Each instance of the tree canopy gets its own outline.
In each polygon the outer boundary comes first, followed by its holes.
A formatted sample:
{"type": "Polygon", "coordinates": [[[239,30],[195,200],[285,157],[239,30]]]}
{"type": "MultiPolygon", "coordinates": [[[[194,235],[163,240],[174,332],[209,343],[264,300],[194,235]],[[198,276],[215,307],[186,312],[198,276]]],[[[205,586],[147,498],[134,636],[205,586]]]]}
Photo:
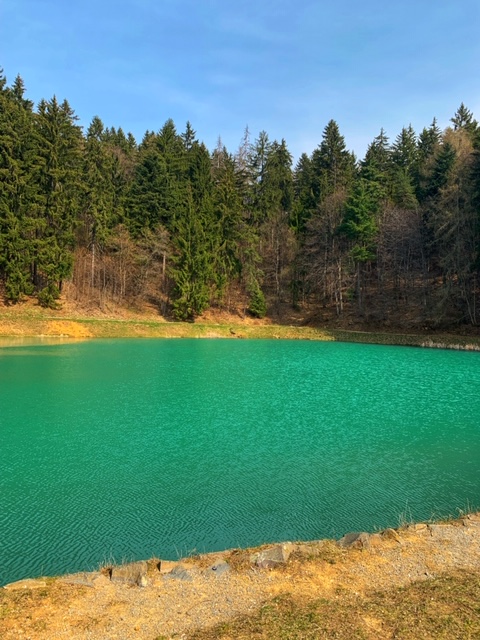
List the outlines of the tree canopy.
{"type": "Polygon", "coordinates": [[[286,141],[272,139],[262,130],[253,141],[247,128],[237,151],[232,153],[221,142],[209,152],[189,121],[181,134],[170,118],[156,131],[147,131],[139,143],[120,127],[107,127],[96,115],[84,132],[69,102],[52,97],[35,105],[25,96],[24,82],[18,75],[10,86],[0,71],[0,291],[5,302],[13,304],[34,295],[43,306],[55,306],[65,286],[75,298],[103,306],[110,298],[126,304],[136,299],[154,302],[162,313],[190,322],[211,306],[262,316],[280,312],[285,306],[314,310],[330,308],[340,315],[348,308],[360,318],[377,322],[413,317],[423,325],[479,323],[480,217],[480,128],[471,111],[462,103],[443,132],[435,118],[417,134],[409,124],[391,139],[382,128],[359,162],[348,148],[336,120],[328,121],[312,154],[302,153],[295,165],[286,141]]]}

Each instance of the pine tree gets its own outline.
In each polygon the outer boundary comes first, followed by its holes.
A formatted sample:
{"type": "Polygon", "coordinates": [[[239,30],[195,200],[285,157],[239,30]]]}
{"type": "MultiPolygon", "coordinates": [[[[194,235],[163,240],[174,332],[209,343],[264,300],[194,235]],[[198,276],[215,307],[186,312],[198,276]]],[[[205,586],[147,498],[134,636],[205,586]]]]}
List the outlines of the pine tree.
{"type": "Polygon", "coordinates": [[[176,215],[172,237],[174,248],[174,265],[172,273],[175,284],[173,306],[177,319],[192,320],[206,309],[209,303],[211,289],[214,282],[214,265],[220,243],[219,228],[214,216],[213,186],[210,155],[204,145],[194,140],[186,154],[186,170],[185,175],[187,191],[187,201],[181,215],[176,215]]]}
{"type": "Polygon", "coordinates": [[[291,224],[297,233],[303,232],[308,221],[311,217],[315,209],[316,204],[313,189],[313,175],[312,162],[305,152],[300,157],[295,168],[293,176],[293,180],[294,198],[292,208],[291,224]]]}
{"type": "Polygon", "coordinates": [[[31,212],[35,191],[32,181],[32,168],[34,161],[33,147],[34,143],[33,106],[31,101],[24,99],[24,84],[18,75],[12,88],[7,88],[5,77],[0,69],[0,272],[5,281],[6,298],[12,302],[18,301],[23,295],[32,293],[32,285],[30,275],[30,263],[33,251],[31,212]]]}
{"type": "Polygon", "coordinates": [[[285,141],[280,142],[274,141],[269,148],[266,160],[261,183],[261,196],[260,205],[263,223],[259,226],[261,266],[263,273],[263,284],[274,294],[277,305],[281,300],[284,292],[290,285],[292,277],[290,267],[293,255],[294,234],[289,225],[291,219],[293,200],[293,179],[291,167],[292,158],[285,141]]]}
{"type": "Polygon", "coordinates": [[[355,184],[354,188],[346,203],[343,221],[338,231],[352,241],[350,253],[356,268],[357,294],[358,311],[363,312],[363,287],[364,287],[362,266],[374,260],[376,256],[376,239],[378,232],[377,217],[382,196],[382,192],[375,183],[360,178],[355,184]]]}
{"type": "Polygon", "coordinates": [[[104,127],[102,121],[96,116],[92,121],[87,131],[84,148],[83,163],[83,182],[80,219],[81,223],[76,236],[90,253],[91,259],[90,277],[89,279],[91,288],[95,286],[97,256],[104,250],[107,239],[119,218],[116,208],[116,194],[114,179],[116,160],[109,145],[104,138],[104,127]]]}
{"type": "Polygon", "coordinates": [[[267,164],[267,160],[271,145],[268,135],[265,131],[261,131],[250,150],[250,155],[248,161],[248,168],[251,186],[249,197],[250,201],[251,219],[252,224],[258,226],[265,220],[268,215],[267,206],[267,199],[265,195],[265,175],[267,164]]]}
{"type": "Polygon", "coordinates": [[[393,144],[391,150],[391,158],[393,165],[406,171],[409,175],[413,176],[418,160],[418,151],[416,135],[411,125],[408,128],[403,128],[393,144]]]}
{"type": "Polygon", "coordinates": [[[175,284],[173,306],[175,316],[180,320],[192,321],[208,307],[210,296],[210,283],[213,279],[212,268],[212,255],[209,250],[208,233],[196,208],[191,187],[188,187],[187,202],[184,216],[175,218],[174,237],[175,253],[171,274],[175,284]]]}
{"type": "Polygon", "coordinates": [[[159,224],[168,224],[173,213],[167,208],[167,164],[158,147],[155,134],[147,132],[140,146],[138,161],[134,167],[133,177],[127,198],[126,215],[128,227],[136,238],[146,230],[152,230],[159,224]]]}
{"type": "Polygon", "coordinates": [[[361,177],[368,180],[380,183],[386,187],[389,180],[389,173],[391,161],[390,154],[390,148],[386,134],[382,127],[379,135],[370,143],[367,149],[365,157],[361,164],[360,173],[361,177]]]}
{"type": "Polygon", "coordinates": [[[418,140],[418,165],[416,174],[414,179],[417,199],[420,204],[428,197],[428,183],[434,160],[436,153],[441,142],[441,132],[438,126],[435,117],[429,128],[424,128],[421,133],[418,140]]]}
{"type": "Polygon", "coordinates": [[[434,198],[438,196],[442,188],[446,186],[450,175],[455,165],[456,157],[456,152],[454,147],[449,141],[445,141],[439,148],[435,158],[431,172],[428,178],[428,182],[425,188],[425,198],[434,198]]]}
{"type": "Polygon", "coordinates": [[[186,129],[184,133],[180,136],[183,142],[186,152],[190,151],[196,139],[196,133],[189,121],[187,121],[186,125],[186,129]]]}
{"type": "Polygon", "coordinates": [[[218,245],[215,257],[215,277],[218,296],[222,300],[226,289],[233,279],[240,277],[242,272],[243,255],[248,244],[248,231],[243,215],[242,197],[237,188],[236,165],[234,158],[227,152],[226,148],[217,146],[212,158],[212,175],[214,183],[213,200],[215,223],[218,229],[218,245]]]}
{"type": "Polygon", "coordinates": [[[462,129],[468,132],[473,137],[477,131],[479,126],[477,121],[473,118],[473,114],[462,102],[460,106],[456,112],[454,116],[450,121],[453,123],[455,131],[462,129]]]}
{"type": "Polygon", "coordinates": [[[291,166],[292,162],[292,157],[286,145],[286,141],[282,139],[281,144],[275,141],[271,146],[268,153],[263,178],[263,186],[264,206],[267,219],[271,211],[276,212],[281,211],[290,216],[293,202],[293,178],[291,166]]]}
{"type": "Polygon", "coordinates": [[[39,302],[47,306],[53,306],[61,291],[63,282],[72,272],[73,263],[74,229],[80,205],[82,159],[81,161],[82,136],[80,127],[75,124],[76,116],[66,100],[59,104],[55,97],[50,102],[42,100],[39,104],[36,119],[37,146],[36,151],[39,161],[35,171],[36,192],[35,213],[35,252],[32,268],[33,281],[38,291],[39,302]]]}
{"type": "Polygon", "coordinates": [[[356,172],[354,155],[347,150],[344,138],[340,133],[338,125],[334,120],[330,120],[324,130],[322,141],[317,149],[312,153],[313,183],[313,190],[317,204],[336,191],[342,189],[348,189],[351,185],[356,172]]]}
{"type": "Polygon", "coordinates": [[[418,139],[418,158],[420,162],[423,162],[434,154],[441,140],[441,131],[437,123],[436,118],[434,118],[430,126],[430,127],[423,129],[418,139]]]}
{"type": "Polygon", "coordinates": [[[391,196],[394,204],[402,208],[408,209],[415,208],[418,204],[416,196],[416,188],[415,180],[418,174],[418,149],[416,135],[411,125],[407,128],[403,128],[391,148],[391,174],[390,178],[391,188],[391,196]]]}
{"type": "Polygon", "coordinates": [[[128,224],[133,233],[138,236],[143,229],[154,229],[160,224],[170,230],[174,228],[176,216],[182,216],[186,206],[187,164],[187,153],[184,142],[177,132],[173,122],[170,118],[164,125],[158,134],[147,132],[140,146],[138,161],[136,165],[128,199],[128,224]]]}

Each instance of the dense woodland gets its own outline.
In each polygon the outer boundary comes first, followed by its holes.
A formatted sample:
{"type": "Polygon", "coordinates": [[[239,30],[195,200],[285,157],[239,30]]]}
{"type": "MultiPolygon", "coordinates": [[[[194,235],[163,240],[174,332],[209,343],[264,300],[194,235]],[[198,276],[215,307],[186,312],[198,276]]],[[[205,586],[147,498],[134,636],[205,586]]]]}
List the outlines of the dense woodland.
{"type": "Polygon", "coordinates": [[[311,155],[303,154],[294,166],[285,140],[270,140],[265,131],[252,140],[247,129],[238,149],[231,153],[220,142],[211,153],[200,140],[189,122],[181,134],[170,119],[156,132],[147,131],[139,144],[121,129],[107,128],[97,116],[85,132],[77,123],[76,115],[67,101],[43,100],[35,107],[25,96],[24,82],[18,76],[11,86],[0,72],[0,291],[7,304],[34,295],[43,306],[55,306],[66,283],[78,302],[102,307],[110,301],[122,304],[152,301],[164,315],[190,321],[210,307],[246,312],[258,317],[277,314],[288,306],[315,314],[349,315],[370,323],[421,326],[479,325],[480,317],[480,127],[463,103],[451,119],[451,127],[441,132],[435,120],[418,134],[408,125],[391,142],[383,130],[370,144],[361,162],[349,151],[334,119],[327,123],[318,146],[311,155]]]}

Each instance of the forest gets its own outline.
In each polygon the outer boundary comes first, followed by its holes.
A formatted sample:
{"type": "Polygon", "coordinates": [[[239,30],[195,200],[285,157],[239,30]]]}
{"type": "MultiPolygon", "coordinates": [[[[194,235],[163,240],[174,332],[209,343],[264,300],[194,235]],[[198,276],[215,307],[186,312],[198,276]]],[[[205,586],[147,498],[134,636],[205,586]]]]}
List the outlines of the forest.
{"type": "Polygon", "coordinates": [[[462,103],[451,119],[451,126],[442,131],[435,120],[418,133],[408,125],[391,141],[382,128],[360,161],[347,147],[336,120],[329,120],[312,155],[302,154],[294,166],[286,141],[271,140],[264,130],[253,140],[247,128],[237,150],[228,152],[220,140],[212,152],[205,147],[188,121],[180,134],[171,118],[157,132],[147,131],[139,143],[121,128],[107,127],[95,116],[85,132],[67,100],[42,100],[35,106],[28,98],[20,75],[10,85],[0,69],[0,296],[7,305],[34,296],[42,306],[55,307],[65,287],[77,302],[91,306],[153,304],[164,317],[192,321],[209,308],[280,319],[284,308],[302,309],[311,317],[352,317],[367,324],[432,328],[480,324],[480,128],[471,111],[462,103]]]}

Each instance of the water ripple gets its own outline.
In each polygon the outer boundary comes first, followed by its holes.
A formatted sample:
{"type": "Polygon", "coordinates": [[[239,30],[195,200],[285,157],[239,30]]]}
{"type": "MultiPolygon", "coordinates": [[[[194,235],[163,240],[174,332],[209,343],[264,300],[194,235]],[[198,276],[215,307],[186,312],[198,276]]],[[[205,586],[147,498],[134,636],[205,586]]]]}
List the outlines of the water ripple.
{"type": "Polygon", "coordinates": [[[399,517],[425,518],[475,504],[480,490],[480,354],[323,343],[203,341],[151,341],[145,340],[8,349],[0,361],[0,584],[27,576],[97,568],[101,562],[156,556],[174,559],[195,549],[200,552],[277,540],[337,537],[352,529],[373,529],[398,524],[399,517]]]}

